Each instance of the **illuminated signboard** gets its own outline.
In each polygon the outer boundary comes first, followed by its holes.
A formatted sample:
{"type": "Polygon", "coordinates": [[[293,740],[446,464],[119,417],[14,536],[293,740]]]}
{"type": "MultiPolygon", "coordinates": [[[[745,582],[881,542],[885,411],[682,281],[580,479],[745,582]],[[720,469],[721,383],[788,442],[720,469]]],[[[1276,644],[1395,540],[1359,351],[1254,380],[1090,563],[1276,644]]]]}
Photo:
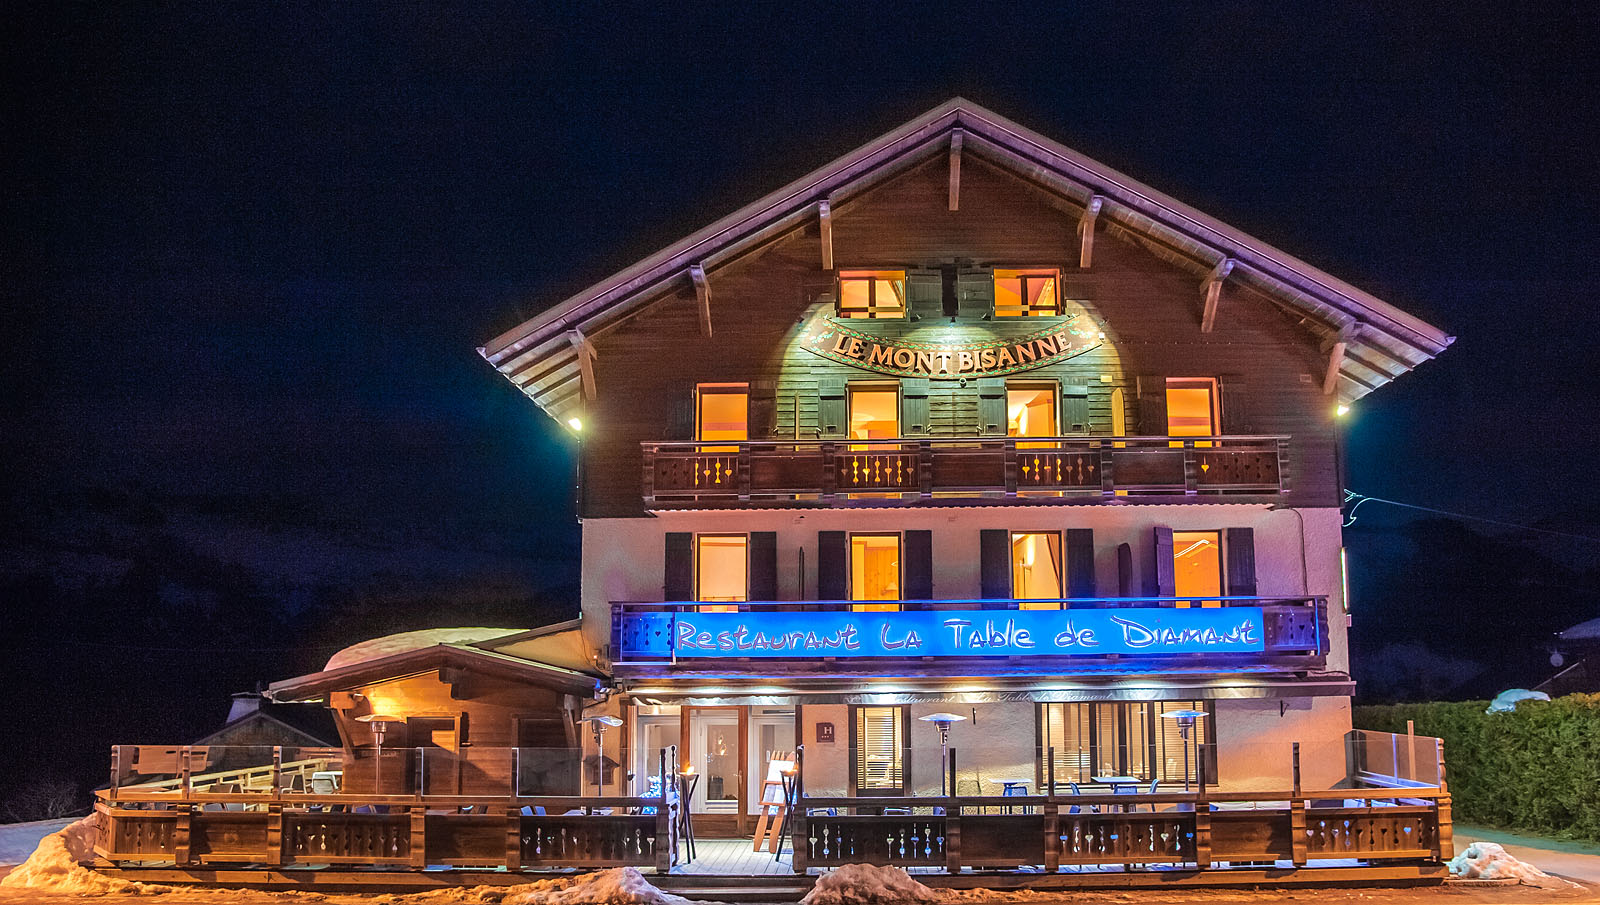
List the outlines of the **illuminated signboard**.
{"type": "MultiPolygon", "coordinates": [[[[806,324],[799,338],[799,345],[811,353],[839,363],[895,376],[943,379],[1002,376],[1056,363],[1099,346],[1101,335],[1086,320],[1073,316],[1060,323],[1014,339],[951,340],[946,342],[876,336],[821,313],[806,324]]],[[[924,331],[929,337],[937,335],[937,328],[924,331]]]]}
{"type": "Polygon", "coordinates": [[[1261,607],[1221,608],[1142,608],[1042,611],[953,610],[898,612],[832,612],[650,613],[659,642],[640,646],[681,658],[948,657],[1071,655],[1083,656],[1259,653],[1265,649],[1261,607]]]}

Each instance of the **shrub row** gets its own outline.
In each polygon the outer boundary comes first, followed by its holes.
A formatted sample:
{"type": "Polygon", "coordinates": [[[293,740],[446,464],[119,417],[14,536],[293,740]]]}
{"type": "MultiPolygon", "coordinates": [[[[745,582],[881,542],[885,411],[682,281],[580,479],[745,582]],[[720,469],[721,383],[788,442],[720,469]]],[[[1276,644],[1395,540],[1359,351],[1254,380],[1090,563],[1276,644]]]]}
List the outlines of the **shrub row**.
{"type": "Polygon", "coordinates": [[[1522,702],[1513,713],[1486,714],[1487,701],[1422,703],[1355,707],[1353,717],[1356,728],[1405,733],[1407,720],[1414,720],[1416,733],[1443,739],[1447,778],[1456,820],[1542,834],[1600,841],[1600,694],[1576,694],[1545,702],[1522,702]]]}

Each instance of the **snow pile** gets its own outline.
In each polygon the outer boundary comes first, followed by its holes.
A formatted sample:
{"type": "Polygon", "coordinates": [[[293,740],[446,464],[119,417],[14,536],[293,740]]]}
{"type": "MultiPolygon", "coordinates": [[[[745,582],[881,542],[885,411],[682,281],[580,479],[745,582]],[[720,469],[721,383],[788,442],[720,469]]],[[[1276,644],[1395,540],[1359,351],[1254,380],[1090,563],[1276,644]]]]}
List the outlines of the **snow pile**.
{"type": "Polygon", "coordinates": [[[45,836],[27,861],[0,879],[0,886],[9,889],[26,889],[57,894],[83,896],[161,894],[171,891],[170,887],[149,885],[110,878],[83,867],[77,862],[94,858],[93,847],[99,827],[92,815],[70,824],[58,832],[45,836]]]}
{"type": "Polygon", "coordinates": [[[688,905],[690,900],[666,893],[649,883],[635,867],[622,867],[510,886],[479,886],[470,888],[444,889],[412,894],[388,895],[365,900],[378,905],[688,905]]]}
{"type": "Polygon", "coordinates": [[[461,627],[457,628],[439,628],[398,633],[364,641],[341,650],[333,655],[324,668],[329,671],[381,658],[439,645],[465,645],[520,633],[527,630],[518,629],[483,627],[461,627]]]}
{"type": "Polygon", "coordinates": [[[1525,884],[1543,888],[1565,888],[1566,883],[1511,855],[1500,844],[1479,841],[1471,843],[1464,851],[1456,855],[1449,863],[1450,875],[1460,879],[1480,879],[1489,880],[1514,878],[1525,884]]]}
{"type": "Polygon", "coordinates": [[[949,901],[952,897],[948,892],[932,889],[916,881],[903,868],[860,864],[850,864],[841,866],[822,875],[813,888],[801,901],[801,905],[918,905],[928,903],[949,901]]]}

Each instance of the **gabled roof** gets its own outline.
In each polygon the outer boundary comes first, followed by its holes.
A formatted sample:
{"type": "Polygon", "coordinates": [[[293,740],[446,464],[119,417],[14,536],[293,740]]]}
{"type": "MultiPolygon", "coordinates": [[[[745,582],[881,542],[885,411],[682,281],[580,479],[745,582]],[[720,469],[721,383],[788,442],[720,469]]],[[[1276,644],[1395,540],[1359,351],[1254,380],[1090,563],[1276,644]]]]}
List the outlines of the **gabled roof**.
{"type": "Polygon", "coordinates": [[[1097,197],[1109,229],[1123,229],[1161,256],[1202,273],[1231,260],[1227,278],[1257,288],[1284,307],[1302,314],[1327,345],[1346,342],[1337,388],[1340,400],[1355,400],[1445,350],[1454,337],[1309,264],[1238,231],[1154,189],[964,99],[956,98],[565,300],[487,343],[478,352],[549,414],[561,420],[582,410],[580,363],[585,337],[601,333],[644,305],[691,286],[691,265],[709,270],[817,218],[822,201],[836,210],[840,203],[950,147],[954,135],[961,135],[963,154],[973,153],[1084,207],[1097,197]]]}
{"type": "Polygon", "coordinates": [[[273,683],[266,690],[267,697],[278,702],[308,701],[319,698],[332,691],[342,691],[360,685],[417,675],[443,668],[460,668],[481,674],[517,680],[586,697],[594,697],[600,683],[596,676],[462,644],[445,643],[407,650],[273,683]]]}

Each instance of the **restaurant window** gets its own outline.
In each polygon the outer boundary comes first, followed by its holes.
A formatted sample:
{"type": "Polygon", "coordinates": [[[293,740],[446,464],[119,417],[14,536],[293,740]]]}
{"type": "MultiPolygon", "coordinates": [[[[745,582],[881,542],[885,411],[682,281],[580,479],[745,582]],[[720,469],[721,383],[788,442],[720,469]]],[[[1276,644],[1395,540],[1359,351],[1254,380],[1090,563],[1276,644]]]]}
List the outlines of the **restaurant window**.
{"type": "MultiPolygon", "coordinates": [[[[1223,560],[1220,531],[1174,531],[1172,548],[1174,563],[1174,596],[1201,599],[1203,606],[1211,607],[1220,606],[1220,600],[1208,599],[1222,596],[1224,587],[1223,560]]],[[[1180,607],[1189,605],[1185,600],[1180,607]]]]}
{"type": "MultiPolygon", "coordinates": [[[[899,601],[901,597],[901,537],[897,534],[851,534],[850,539],[850,593],[852,601],[899,601]]],[[[895,611],[900,609],[898,603],[858,603],[851,608],[855,611],[895,611]]]]}
{"type": "Polygon", "coordinates": [[[998,317],[1037,316],[1055,316],[1061,313],[1058,272],[1052,269],[1006,270],[997,268],[994,273],[995,307],[994,314],[998,317]]]}
{"type": "Polygon", "coordinates": [[[909,735],[906,706],[853,706],[851,728],[852,768],[852,784],[854,793],[859,796],[893,796],[906,794],[906,763],[909,735]]]}
{"type": "Polygon", "coordinates": [[[1007,407],[1007,437],[1057,437],[1057,385],[1052,382],[1011,382],[1006,383],[1007,407]]]}
{"type": "Polygon", "coordinates": [[[739,608],[736,603],[748,600],[748,535],[705,534],[696,536],[696,599],[700,601],[721,601],[726,603],[699,606],[700,612],[737,612],[739,608]]]}
{"type": "Polygon", "coordinates": [[[1060,532],[1012,532],[1011,537],[1012,579],[1012,598],[1024,602],[1019,604],[1019,609],[1059,609],[1063,590],[1062,536],[1060,532]]]}
{"type": "Polygon", "coordinates": [[[748,439],[748,423],[749,393],[747,384],[699,384],[697,388],[697,439],[702,442],[723,441],[744,441],[748,439]]]}
{"type": "Polygon", "coordinates": [[[843,318],[866,319],[904,318],[906,312],[905,299],[905,271],[861,271],[841,271],[838,280],[838,293],[837,316],[843,318]]]}
{"type": "Polygon", "coordinates": [[[1066,783],[1078,783],[1082,791],[1092,791],[1097,784],[1105,792],[1114,784],[1105,781],[1119,778],[1145,784],[1158,779],[1164,786],[1198,782],[1200,762],[1209,743],[1211,716],[1196,719],[1185,740],[1182,720],[1164,714],[1184,710],[1208,711],[1205,701],[1062,703],[1043,703],[1039,706],[1039,775],[1042,784],[1049,782],[1052,759],[1058,793],[1066,783]]]}
{"type": "Polygon", "coordinates": [[[884,384],[852,384],[849,388],[849,419],[848,434],[851,439],[870,440],[898,439],[900,434],[899,417],[899,396],[897,386],[884,384]]]}
{"type": "MultiPolygon", "coordinates": [[[[1217,435],[1219,422],[1217,382],[1210,378],[1173,378],[1166,381],[1167,435],[1173,437],[1213,437],[1217,435]]],[[[1210,442],[1197,442],[1195,446],[1212,446],[1210,442]]],[[[1173,446],[1181,446],[1182,442],[1173,442],[1173,446]]]]}

